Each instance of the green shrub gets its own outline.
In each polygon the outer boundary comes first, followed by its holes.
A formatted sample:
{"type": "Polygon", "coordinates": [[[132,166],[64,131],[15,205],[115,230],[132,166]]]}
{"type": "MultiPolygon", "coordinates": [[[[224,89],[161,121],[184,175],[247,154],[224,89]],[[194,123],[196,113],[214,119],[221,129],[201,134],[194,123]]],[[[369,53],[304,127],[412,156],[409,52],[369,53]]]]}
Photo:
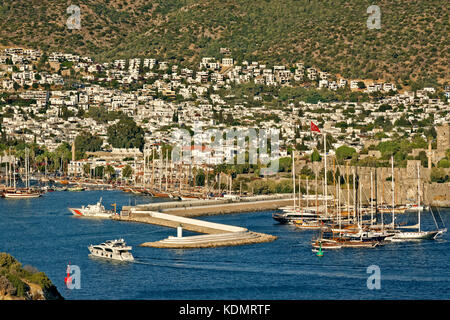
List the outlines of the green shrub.
{"type": "Polygon", "coordinates": [[[43,290],[49,290],[53,285],[53,284],[50,279],[46,276],[44,272],[39,272],[32,275],[28,278],[30,281],[31,282],[37,284],[41,286],[43,290]]]}
{"type": "Polygon", "coordinates": [[[13,286],[17,291],[17,296],[22,297],[26,297],[26,294],[29,290],[30,289],[28,285],[21,280],[18,276],[11,274],[7,274],[6,277],[13,286]]]}

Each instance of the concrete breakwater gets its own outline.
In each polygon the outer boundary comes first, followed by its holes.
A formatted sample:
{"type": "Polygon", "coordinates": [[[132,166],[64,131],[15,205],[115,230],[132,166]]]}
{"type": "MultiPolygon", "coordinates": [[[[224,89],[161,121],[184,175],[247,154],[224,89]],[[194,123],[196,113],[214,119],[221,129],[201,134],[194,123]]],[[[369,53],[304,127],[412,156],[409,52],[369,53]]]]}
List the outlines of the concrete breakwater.
{"type": "MultiPolygon", "coordinates": [[[[120,216],[115,216],[113,219],[117,220],[147,223],[175,228],[180,228],[199,233],[204,233],[205,235],[192,236],[184,237],[180,235],[176,237],[170,236],[166,239],[154,242],[146,242],[140,245],[146,247],[171,248],[203,248],[225,246],[232,246],[250,244],[274,241],[276,237],[271,235],[253,232],[245,228],[206,221],[189,218],[185,216],[165,213],[148,210],[153,204],[148,206],[124,207],[120,216]]],[[[204,208],[210,208],[211,206],[204,203],[204,206],[198,206],[198,201],[188,201],[197,203],[192,209],[204,208]]],[[[237,203],[229,203],[217,204],[214,200],[213,204],[214,208],[222,206],[232,205],[237,203]]],[[[172,209],[177,208],[174,203],[170,202],[165,205],[172,209]]],[[[164,210],[164,204],[155,205],[161,210],[164,210]]],[[[184,207],[182,210],[186,210],[187,216],[191,208],[184,207]]],[[[198,211],[195,215],[200,215],[198,211]]]]}
{"type": "Polygon", "coordinates": [[[270,235],[248,231],[245,232],[221,233],[210,235],[202,235],[178,238],[180,237],[169,237],[161,241],[145,243],[140,245],[146,247],[171,248],[205,248],[225,246],[233,246],[274,241],[277,237],[270,235]]]}

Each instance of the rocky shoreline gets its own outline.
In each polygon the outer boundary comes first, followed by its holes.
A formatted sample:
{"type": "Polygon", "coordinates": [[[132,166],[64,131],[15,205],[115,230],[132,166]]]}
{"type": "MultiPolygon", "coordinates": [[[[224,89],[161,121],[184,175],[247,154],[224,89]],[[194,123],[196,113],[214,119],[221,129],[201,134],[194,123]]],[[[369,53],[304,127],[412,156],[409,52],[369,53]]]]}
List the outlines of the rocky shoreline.
{"type": "Polygon", "coordinates": [[[64,299],[50,279],[42,272],[31,266],[26,266],[22,267],[22,264],[9,254],[0,251],[0,300],[62,300],[64,299]]]}

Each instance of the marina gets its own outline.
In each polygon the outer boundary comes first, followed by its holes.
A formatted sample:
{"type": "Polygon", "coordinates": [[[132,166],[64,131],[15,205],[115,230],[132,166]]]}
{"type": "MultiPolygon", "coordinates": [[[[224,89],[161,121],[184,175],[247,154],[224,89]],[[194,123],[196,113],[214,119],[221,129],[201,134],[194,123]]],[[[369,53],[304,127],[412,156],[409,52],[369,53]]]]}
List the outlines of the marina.
{"type": "MultiPolygon", "coordinates": [[[[78,260],[77,264],[87,265],[90,270],[120,268],[124,271],[142,267],[158,271],[178,269],[183,273],[199,272],[208,274],[222,271],[239,282],[246,273],[270,276],[278,272],[286,278],[294,278],[299,282],[298,275],[342,281],[342,275],[350,279],[355,278],[352,269],[364,270],[355,261],[370,261],[374,257],[384,264],[406,248],[411,256],[423,248],[431,245],[442,248],[447,246],[448,210],[436,207],[426,199],[420,181],[420,170],[417,169],[417,195],[407,204],[397,204],[395,177],[391,181],[389,197],[378,199],[377,178],[370,171],[370,187],[363,190],[357,166],[353,171],[350,179],[348,168],[340,180],[327,183],[327,173],[321,181],[316,178],[312,186],[295,173],[295,152],[292,156],[292,181],[293,193],[257,195],[236,193],[229,189],[200,188],[181,190],[181,183],[176,187],[165,180],[165,188],[155,189],[146,186],[128,185],[89,179],[34,177],[29,175],[26,161],[24,170],[27,175],[12,178],[10,172],[0,190],[5,199],[0,202],[3,220],[29,229],[28,219],[36,218],[49,229],[48,219],[59,220],[50,230],[49,236],[56,242],[66,241],[66,235],[77,243],[75,248],[68,244],[62,246],[66,251],[60,253],[68,262],[78,260]],[[24,207],[28,220],[17,220],[6,212],[22,212],[24,207]],[[223,251],[239,257],[228,265],[229,257],[216,260],[223,251]],[[275,250],[273,256],[281,255],[278,261],[267,255],[266,250],[275,250]],[[196,255],[195,262],[182,257],[196,255]],[[328,260],[325,264],[312,259],[328,260]],[[87,247],[90,254],[82,255],[87,247]],[[310,269],[311,264],[319,270],[310,269]],[[254,252],[248,257],[245,252],[254,252]],[[132,266],[121,265],[132,262],[132,266]],[[346,186],[341,186],[342,179],[346,186]]],[[[285,284],[279,295],[274,291],[266,292],[257,298],[280,298],[311,299],[322,297],[323,293],[303,295],[293,291],[290,282],[285,284]]],[[[344,298],[355,299],[354,292],[342,289],[344,298]]],[[[392,270],[391,285],[398,282],[399,276],[392,270]]],[[[198,296],[187,288],[187,297],[193,299],[198,296]]],[[[44,263],[50,274],[55,268],[44,263]]],[[[448,284],[450,279],[444,275],[441,280],[448,284]]],[[[251,281],[250,287],[258,287],[258,283],[251,281]]],[[[150,298],[164,298],[150,293],[150,298]]],[[[227,298],[217,293],[216,299],[227,298]]],[[[11,230],[4,224],[6,234],[11,230]]],[[[235,297],[243,298],[240,291],[235,297]]],[[[164,297],[181,297],[177,294],[164,297]]],[[[403,297],[398,291],[395,297],[403,297]]],[[[193,284],[184,284],[189,289],[193,284]]],[[[41,238],[45,244],[49,239],[41,238]]],[[[427,279],[421,284],[427,286],[427,279]]],[[[259,281],[271,282],[264,278],[259,281]]],[[[276,282],[271,287],[279,287],[276,282]]]]}

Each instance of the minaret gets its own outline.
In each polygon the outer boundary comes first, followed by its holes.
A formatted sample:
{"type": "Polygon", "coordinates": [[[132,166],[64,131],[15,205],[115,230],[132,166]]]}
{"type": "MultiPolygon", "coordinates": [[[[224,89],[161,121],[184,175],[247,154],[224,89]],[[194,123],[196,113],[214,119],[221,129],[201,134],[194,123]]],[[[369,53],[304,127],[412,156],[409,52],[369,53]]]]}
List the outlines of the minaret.
{"type": "Polygon", "coordinates": [[[75,161],[75,139],[72,144],[72,151],[71,149],[72,153],[72,161],[75,161]]]}

